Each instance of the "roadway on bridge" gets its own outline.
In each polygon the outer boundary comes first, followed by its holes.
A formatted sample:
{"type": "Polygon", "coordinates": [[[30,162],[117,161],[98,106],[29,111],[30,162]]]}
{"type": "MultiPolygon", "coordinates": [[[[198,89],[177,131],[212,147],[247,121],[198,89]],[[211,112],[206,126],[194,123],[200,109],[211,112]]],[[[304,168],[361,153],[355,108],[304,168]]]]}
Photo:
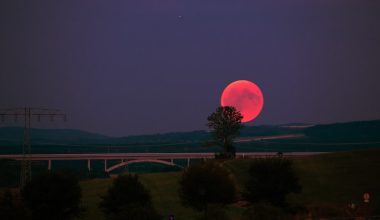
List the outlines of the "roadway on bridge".
{"type": "MultiPolygon", "coordinates": [[[[116,153],[76,154],[30,154],[25,157],[21,154],[4,155],[0,155],[0,159],[7,159],[22,160],[24,159],[36,161],[53,160],[96,160],[129,159],[194,159],[210,159],[215,157],[215,152],[201,152],[199,153],[116,153]]],[[[269,157],[277,156],[279,154],[276,152],[237,152],[235,157],[239,158],[269,157]]],[[[285,157],[302,157],[323,154],[328,152],[284,152],[283,155],[285,157]]]]}

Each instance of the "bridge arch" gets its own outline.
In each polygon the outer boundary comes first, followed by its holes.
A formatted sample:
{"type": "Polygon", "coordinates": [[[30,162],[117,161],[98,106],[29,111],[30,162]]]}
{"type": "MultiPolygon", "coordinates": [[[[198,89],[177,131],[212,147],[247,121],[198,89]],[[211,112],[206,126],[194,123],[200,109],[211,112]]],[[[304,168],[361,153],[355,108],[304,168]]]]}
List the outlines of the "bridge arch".
{"type": "Polygon", "coordinates": [[[119,163],[110,167],[106,169],[107,174],[108,173],[114,170],[123,166],[130,165],[128,164],[141,163],[154,163],[163,164],[165,165],[178,167],[182,169],[183,167],[172,162],[167,161],[163,160],[155,159],[137,159],[133,160],[130,160],[119,163]]]}

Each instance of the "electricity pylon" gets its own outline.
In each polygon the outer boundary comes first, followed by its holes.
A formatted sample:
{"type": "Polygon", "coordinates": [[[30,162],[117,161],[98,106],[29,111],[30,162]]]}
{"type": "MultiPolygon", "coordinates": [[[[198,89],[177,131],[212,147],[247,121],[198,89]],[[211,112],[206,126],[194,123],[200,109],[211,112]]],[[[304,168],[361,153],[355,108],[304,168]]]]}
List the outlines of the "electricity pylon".
{"type": "Polygon", "coordinates": [[[54,109],[29,108],[28,108],[13,108],[9,109],[0,109],[0,114],[2,123],[5,119],[5,117],[14,117],[16,123],[19,117],[24,118],[24,134],[22,150],[23,158],[21,162],[20,184],[20,188],[23,188],[31,179],[31,173],[32,175],[31,166],[31,162],[30,158],[31,150],[31,137],[30,133],[32,117],[36,116],[39,122],[41,119],[41,117],[47,116],[51,118],[49,119],[53,122],[55,117],[62,117],[66,122],[66,114],[62,113],[60,110],[54,109]]]}

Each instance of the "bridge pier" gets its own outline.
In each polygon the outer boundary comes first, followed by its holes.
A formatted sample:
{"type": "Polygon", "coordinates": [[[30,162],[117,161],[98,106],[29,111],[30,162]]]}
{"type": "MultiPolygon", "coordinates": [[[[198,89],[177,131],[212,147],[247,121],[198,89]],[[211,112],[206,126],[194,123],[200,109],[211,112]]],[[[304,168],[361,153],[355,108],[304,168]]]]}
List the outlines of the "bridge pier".
{"type": "Polygon", "coordinates": [[[104,160],[104,171],[107,172],[107,160],[104,160]]]}
{"type": "Polygon", "coordinates": [[[51,160],[48,160],[48,171],[51,171],[51,160]]]}
{"type": "Polygon", "coordinates": [[[187,158],[187,167],[191,166],[190,165],[190,158],[187,158]]]}
{"type": "Polygon", "coordinates": [[[89,158],[87,161],[87,166],[89,173],[91,170],[91,161],[89,158]]]}

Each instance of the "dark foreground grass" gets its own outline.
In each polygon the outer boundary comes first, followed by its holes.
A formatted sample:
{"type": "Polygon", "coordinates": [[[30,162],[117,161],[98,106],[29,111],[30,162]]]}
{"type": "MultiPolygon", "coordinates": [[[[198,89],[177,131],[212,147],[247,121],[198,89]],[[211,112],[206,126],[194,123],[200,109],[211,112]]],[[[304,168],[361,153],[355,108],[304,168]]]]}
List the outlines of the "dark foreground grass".
{"type": "MultiPolygon", "coordinates": [[[[184,207],[181,203],[178,194],[178,180],[180,176],[180,172],[170,172],[168,173],[164,173],[146,174],[140,175],[140,180],[150,191],[154,205],[158,212],[167,219],[170,214],[175,215],[175,219],[184,220],[195,220],[202,214],[188,207],[184,207]]],[[[112,179],[96,179],[94,180],[82,181],[81,184],[83,191],[83,199],[82,201],[85,211],[80,219],[91,220],[102,220],[106,218],[98,206],[101,199],[100,197],[106,193],[107,189],[112,183],[112,179]]],[[[231,216],[240,216],[242,209],[235,206],[231,206],[226,209],[231,216]]]]}
{"type": "MultiPolygon", "coordinates": [[[[362,201],[362,196],[365,191],[371,194],[370,208],[379,215],[380,211],[380,150],[374,150],[372,151],[345,152],[293,159],[295,168],[300,178],[300,182],[303,187],[302,193],[295,195],[290,195],[289,200],[292,205],[299,205],[307,207],[322,205],[330,205],[344,209],[350,201],[360,205],[364,205],[362,201]]],[[[190,220],[195,219],[201,214],[189,208],[185,207],[180,203],[178,192],[178,180],[180,176],[180,172],[172,172],[168,173],[142,174],[140,178],[144,185],[150,190],[154,205],[159,212],[167,219],[169,214],[174,214],[177,220],[190,220]]],[[[81,219],[90,220],[100,220],[105,219],[103,214],[98,207],[100,196],[104,194],[111,183],[113,179],[96,179],[81,182],[83,193],[83,203],[86,210],[81,219]]],[[[247,172],[249,168],[250,159],[229,161],[225,164],[236,177],[240,190],[244,190],[243,184],[247,176],[247,172]]],[[[227,210],[232,219],[239,219],[244,209],[239,207],[235,204],[228,207],[227,210]]]]}
{"type": "MultiPolygon", "coordinates": [[[[363,198],[363,193],[368,192],[371,196],[369,206],[370,209],[377,214],[380,214],[380,150],[372,150],[368,151],[359,151],[334,153],[293,159],[295,168],[303,188],[301,194],[293,194],[288,197],[291,204],[308,207],[321,205],[326,206],[332,206],[342,210],[347,207],[348,203],[352,202],[360,206],[364,207],[363,198]]],[[[241,190],[244,190],[243,184],[246,180],[249,167],[250,160],[235,160],[227,163],[227,166],[231,169],[238,181],[241,190]]]]}
{"type": "Polygon", "coordinates": [[[149,189],[151,189],[151,193],[154,204],[158,211],[166,218],[163,219],[168,219],[168,216],[172,214],[175,215],[176,219],[181,219],[188,220],[195,219],[201,214],[197,212],[190,208],[183,206],[180,201],[178,194],[178,183],[180,176],[179,171],[174,173],[164,173],[148,174],[141,176],[141,180],[144,185],[149,189]]]}
{"type": "Polygon", "coordinates": [[[295,160],[295,166],[299,175],[301,183],[304,189],[302,193],[290,198],[293,202],[298,201],[304,204],[315,204],[326,203],[335,204],[344,208],[350,201],[363,206],[363,193],[368,192],[371,196],[369,206],[380,215],[380,150],[374,150],[374,151],[352,152],[339,153],[295,160]]]}

